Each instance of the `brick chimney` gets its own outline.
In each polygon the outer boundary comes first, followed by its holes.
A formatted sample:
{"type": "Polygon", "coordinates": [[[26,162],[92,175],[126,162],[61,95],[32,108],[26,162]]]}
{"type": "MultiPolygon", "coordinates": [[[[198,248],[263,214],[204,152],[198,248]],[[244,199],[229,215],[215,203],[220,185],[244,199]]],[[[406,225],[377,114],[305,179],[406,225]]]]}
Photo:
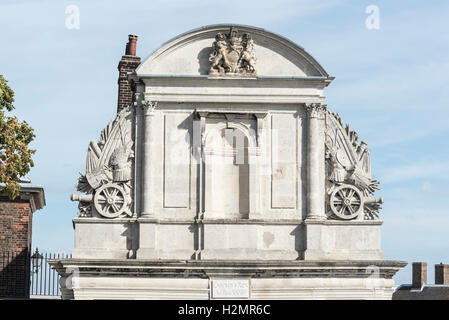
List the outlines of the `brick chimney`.
{"type": "Polygon", "coordinates": [[[449,265],[440,263],[435,265],[435,284],[444,285],[449,285],[449,265]]]}
{"type": "Polygon", "coordinates": [[[123,55],[119,63],[118,68],[119,72],[118,85],[118,94],[117,113],[121,110],[129,105],[133,102],[134,88],[132,83],[128,79],[128,73],[133,72],[139,65],[141,61],[140,57],[136,56],[136,46],[138,35],[129,35],[129,40],[126,46],[125,55],[123,55]]]}
{"type": "Polygon", "coordinates": [[[412,265],[412,288],[415,289],[421,289],[423,285],[427,284],[427,263],[421,262],[414,262],[412,265]]]}

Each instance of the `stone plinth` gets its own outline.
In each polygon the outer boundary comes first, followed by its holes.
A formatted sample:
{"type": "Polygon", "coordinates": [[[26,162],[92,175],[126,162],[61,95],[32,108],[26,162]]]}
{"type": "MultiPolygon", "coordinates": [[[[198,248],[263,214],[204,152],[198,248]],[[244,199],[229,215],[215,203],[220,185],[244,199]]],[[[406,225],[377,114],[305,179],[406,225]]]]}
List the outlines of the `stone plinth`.
{"type": "Polygon", "coordinates": [[[330,260],[306,261],[258,261],[238,260],[234,261],[222,260],[122,260],[63,259],[50,261],[51,265],[63,276],[60,281],[65,298],[87,299],[210,299],[214,297],[213,280],[227,280],[231,286],[238,280],[240,289],[233,298],[254,299],[258,300],[267,299],[391,299],[394,284],[392,278],[395,273],[406,265],[406,262],[377,260],[355,261],[334,261],[330,260]],[[242,296],[242,291],[247,285],[248,297],[242,296]]]}

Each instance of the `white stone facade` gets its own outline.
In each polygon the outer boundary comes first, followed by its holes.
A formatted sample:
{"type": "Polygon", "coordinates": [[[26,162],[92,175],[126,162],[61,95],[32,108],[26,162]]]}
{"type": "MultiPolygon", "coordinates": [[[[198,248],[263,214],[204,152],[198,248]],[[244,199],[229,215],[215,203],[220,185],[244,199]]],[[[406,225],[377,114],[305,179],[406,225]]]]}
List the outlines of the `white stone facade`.
{"type": "Polygon", "coordinates": [[[71,196],[80,202],[80,217],[75,219],[75,246],[72,261],[55,261],[54,265],[66,279],[71,274],[66,270],[85,269],[72,275],[74,285],[65,291],[70,298],[213,298],[211,283],[212,279],[248,279],[249,298],[261,299],[340,298],[391,298],[393,287],[392,275],[405,263],[384,261],[380,245],[380,221],[377,213],[383,200],[372,196],[379,183],[372,178],[368,148],[364,142],[359,143],[356,133],[344,127],[339,116],[328,111],[324,101],[324,89],[333,79],[305,50],[284,38],[264,30],[247,26],[215,25],[188,32],[168,42],[146,59],[130,77],[136,85],[135,103],[124,110],[103,130],[100,142],[90,142],[85,175],[80,178],[77,189],[87,194],[71,196]],[[195,271],[179,267],[171,280],[150,275],[155,262],[163,264],[162,276],[167,277],[173,261],[195,265],[195,271]],[[266,271],[271,265],[282,268],[288,265],[290,273],[272,276],[266,271]],[[229,274],[208,275],[207,269],[219,266],[232,268],[229,274]],[[104,276],[92,270],[103,270],[106,275],[108,267],[119,271],[120,276],[104,276]],[[346,271],[324,275],[340,263],[347,266],[346,271]],[[202,275],[179,279],[178,272],[194,273],[202,270],[202,275]],[[370,268],[382,269],[374,281],[370,276],[370,268]],[[257,265],[265,276],[256,279],[257,265]],[[139,278],[132,278],[134,268],[138,269],[139,278]],[[311,276],[305,271],[304,266],[313,271],[311,276]],[[247,274],[248,262],[253,270],[247,274]]]}

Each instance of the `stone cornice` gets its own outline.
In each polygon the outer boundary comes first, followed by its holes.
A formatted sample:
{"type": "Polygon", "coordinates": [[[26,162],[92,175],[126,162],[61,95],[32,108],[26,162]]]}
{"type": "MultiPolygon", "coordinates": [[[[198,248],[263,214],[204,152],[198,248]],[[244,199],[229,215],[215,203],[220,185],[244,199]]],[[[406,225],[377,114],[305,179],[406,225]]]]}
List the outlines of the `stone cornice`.
{"type": "Polygon", "coordinates": [[[31,185],[27,186],[27,185],[20,184],[21,188],[18,195],[15,200],[11,200],[5,195],[0,195],[0,201],[29,201],[31,207],[32,213],[43,208],[46,204],[44,188],[40,186],[31,185]]]}
{"type": "Polygon", "coordinates": [[[371,274],[370,270],[375,267],[380,278],[390,279],[408,263],[403,261],[373,260],[356,260],[352,261],[334,260],[324,260],[308,261],[298,260],[288,261],[270,260],[262,261],[240,260],[144,260],[129,259],[125,260],[101,259],[59,259],[57,260],[49,260],[50,265],[61,274],[65,274],[67,270],[77,270],[81,274],[93,276],[102,275],[102,276],[111,275],[118,276],[122,274],[127,276],[132,275],[143,277],[185,277],[187,273],[190,278],[205,278],[216,276],[243,276],[257,278],[314,278],[318,277],[335,278],[351,278],[356,277],[369,278],[371,274]]]}
{"type": "Polygon", "coordinates": [[[245,78],[239,77],[230,78],[222,77],[192,76],[158,76],[151,75],[137,79],[144,82],[146,87],[145,98],[149,100],[162,102],[205,103],[240,103],[263,104],[288,104],[311,103],[324,103],[324,96],[323,89],[326,84],[326,78],[320,77],[287,77],[289,78],[275,77],[245,78]]]}
{"type": "Polygon", "coordinates": [[[134,73],[129,73],[128,77],[133,80],[150,80],[148,79],[157,80],[162,80],[166,79],[187,81],[202,80],[216,81],[237,82],[248,81],[257,82],[278,81],[301,82],[305,82],[317,85],[322,88],[327,87],[332,81],[335,77],[309,76],[256,76],[252,77],[244,76],[221,76],[199,75],[183,75],[161,74],[141,74],[137,75],[134,71],[134,73]]]}

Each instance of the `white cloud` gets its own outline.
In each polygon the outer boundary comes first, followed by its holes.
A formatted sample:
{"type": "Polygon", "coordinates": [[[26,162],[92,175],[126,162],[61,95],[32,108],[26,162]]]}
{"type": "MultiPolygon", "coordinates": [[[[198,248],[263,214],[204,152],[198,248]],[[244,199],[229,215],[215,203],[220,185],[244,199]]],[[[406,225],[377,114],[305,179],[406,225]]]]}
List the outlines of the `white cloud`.
{"type": "Polygon", "coordinates": [[[428,181],[424,181],[421,186],[421,190],[423,193],[427,193],[437,195],[449,195],[449,185],[447,185],[444,187],[440,186],[437,184],[432,183],[428,181]]]}
{"type": "Polygon", "coordinates": [[[449,174],[449,162],[432,162],[428,162],[418,163],[397,167],[390,168],[385,171],[381,175],[380,179],[385,183],[393,183],[402,182],[415,179],[437,177],[435,178],[440,178],[444,175],[449,174]]]}

